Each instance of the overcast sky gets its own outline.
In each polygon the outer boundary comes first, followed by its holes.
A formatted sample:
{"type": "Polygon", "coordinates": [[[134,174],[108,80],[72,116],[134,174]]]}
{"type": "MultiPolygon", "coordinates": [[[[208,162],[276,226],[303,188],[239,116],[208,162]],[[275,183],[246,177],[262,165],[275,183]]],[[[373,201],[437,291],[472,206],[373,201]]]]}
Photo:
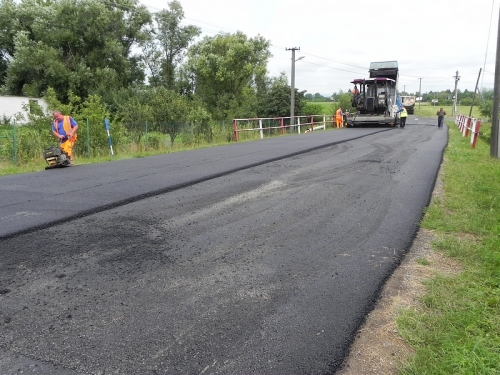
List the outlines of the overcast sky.
{"type": "MultiPolygon", "coordinates": [[[[260,35],[271,42],[271,57],[268,64],[269,76],[276,76],[285,71],[290,84],[292,52],[286,48],[300,48],[295,57],[306,56],[295,64],[295,88],[314,94],[330,95],[341,90],[346,91],[352,87],[350,80],[367,77],[370,62],[396,60],[400,70],[399,91],[418,92],[420,83],[423,94],[430,91],[454,90],[456,71],[459,76],[458,89],[474,91],[480,68],[482,72],[479,82],[479,88],[493,89],[500,0],[398,0],[355,0],[351,1],[329,0],[179,0],[185,13],[185,23],[201,27],[204,36],[213,36],[221,32],[232,33],[240,31],[250,37],[260,35]]],[[[152,13],[168,7],[168,0],[140,0],[152,13]]]]}

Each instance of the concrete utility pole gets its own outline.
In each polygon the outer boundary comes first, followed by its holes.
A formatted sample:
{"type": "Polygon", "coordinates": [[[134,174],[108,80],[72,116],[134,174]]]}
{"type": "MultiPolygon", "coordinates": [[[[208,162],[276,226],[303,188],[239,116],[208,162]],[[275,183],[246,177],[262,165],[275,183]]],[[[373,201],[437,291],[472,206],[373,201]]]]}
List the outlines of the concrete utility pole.
{"type": "Polygon", "coordinates": [[[456,114],[457,96],[457,91],[458,81],[460,80],[460,76],[458,76],[459,71],[456,71],[456,75],[454,76],[455,80],[454,100],[453,103],[452,112],[452,116],[455,116],[456,114]]]}
{"type": "MultiPolygon", "coordinates": [[[[286,50],[290,50],[292,51],[291,76],[291,97],[290,118],[290,131],[294,130],[295,121],[294,118],[295,95],[295,60],[296,62],[295,55],[295,51],[298,50],[300,51],[300,47],[295,47],[291,48],[286,48],[286,50]]],[[[300,59],[304,57],[299,58],[300,59]]]]}
{"type": "Polygon", "coordinates": [[[419,110],[420,108],[420,104],[422,100],[422,96],[421,87],[422,78],[419,78],[420,82],[419,89],[419,97],[420,95],[419,104],[419,110]]]}
{"type": "Polygon", "coordinates": [[[497,42],[496,61],[495,65],[494,88],[493,110],[492,119],[492,126],[490,146],[490,156],[497,158],[500,158],[500,151],[499,147],[500,141],[499,113],[500,97],[500,17],[499,19],[499,27],[497,37],[497,42]]]}

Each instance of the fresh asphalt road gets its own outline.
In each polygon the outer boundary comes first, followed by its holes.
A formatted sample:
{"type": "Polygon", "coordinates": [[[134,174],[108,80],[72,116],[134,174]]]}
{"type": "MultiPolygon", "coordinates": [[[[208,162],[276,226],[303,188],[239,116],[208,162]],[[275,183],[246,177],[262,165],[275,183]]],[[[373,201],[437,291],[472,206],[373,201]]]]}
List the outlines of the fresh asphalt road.
{"type": "Polygon", "coordinates": [[[0,238],[63,220],[86,215],[159,194],[164,193],[263,164],[366,136],[386,129],[345,129],[341,131],[331,131],[291,136],[190,151],[93,165],[87,165],[20,175],[0,176],[0,238]]]}
{"type": "Polygon", "coordinates": [[[409,249],[424,207],[428,204],[447,140],[446,129],[438,130],[433,119],[417,119],[411,116],[405,129],[346,129],[297,135],[146,158],[0,177],[0,374],[281,374],[329,374],[339,368],[357,329],[375,303],[381,286],[409,249]]]}

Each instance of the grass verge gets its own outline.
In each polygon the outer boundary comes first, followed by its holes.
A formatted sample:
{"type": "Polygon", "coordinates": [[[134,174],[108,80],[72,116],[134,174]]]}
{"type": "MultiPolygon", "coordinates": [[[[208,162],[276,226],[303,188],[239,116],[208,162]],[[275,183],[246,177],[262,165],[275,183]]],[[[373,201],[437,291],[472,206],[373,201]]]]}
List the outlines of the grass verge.
{"type": "Polygon", "coordinates": [[[420,308],[402,311],[397,320],[398,330],[410,346],[415,350],[415,354],[401,370],[400,374],[500,374],[500,160],[490,157],[490,144],[479,140],[475,149],[471,148],[468,138],[463,138],[455,125],[450,125],[449,142],[444,154],[443,171],[444,194],[433,201],[426,211],[421,227],[434,231],[437,239],[433,245],[435,250],[459,261],[463,267],[462,272],[455,276],[436,275],[425,283],[426,291],[420,308]]]}
{"type": "MultiPolygon", "coordinates": [[[[100,163],[109,162],[126,159],[138,158],[184,151],[191,150],[197,148],[205,148],[221,146],[231,144],[229,143],[213,142],[215,143],[201,143],[197,145],[189,146],[184,146],[180,144],[176,144],[168,149],[153,150],[147,151],[135,151],[131,149],[131,147],[124,146],[113,156],[109,155],[92,157],[88,158],[88,157],[76,155],[74,161],[76,165],[96,164],[100,163]]],[[[10,161],[0,160],[0,176],[33,172],[44,170],[47,164],[41,155],[38,159],[35,159],[22,163],[15,164],[10,161]]],[[[253,138],[241,140],[240,143],[245,142],[252,141],[253,138]]]]}

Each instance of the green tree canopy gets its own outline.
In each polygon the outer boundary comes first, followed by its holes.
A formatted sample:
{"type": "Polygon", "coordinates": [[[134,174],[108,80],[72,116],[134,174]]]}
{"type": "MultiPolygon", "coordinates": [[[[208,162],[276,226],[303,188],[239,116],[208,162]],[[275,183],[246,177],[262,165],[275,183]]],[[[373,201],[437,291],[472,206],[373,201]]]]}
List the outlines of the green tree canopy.
{"type": "MultiPolygon", "coordinates": [[[[274,77],[269,80],[267,92],[260,96],[260,109],[259,116],[266,117],[286,117],[290,116],[291,95],[291,87],[288,83],[287,75],[282,71],[279,77],[274,77]]],[[[305,95],[305,91],[300,92],[295,88],[294,105],[295,103],[294,115],[302,115],[304,107],[306,103],[305,95]]]]}
{"type": "Polygon", "coordinates": [[[159,87],[154,90],[154,95],[151,102],[152,110],[152,115],[155,122],[155,129],[170,135],[171,145],[173,145],[175,139],[190,118],[190,113],[191,109],[188,100],[173,90],[168,90],[163,87],[159,87]]]}
{"type": "Polygon", "coordinates": [[[120,88],[144,79],[143,70],[137,67],[138,61],[132,54],[132,49],[135,43],[146,39],[147,35],[143,29],[151,20],[151,16],[144,6],[139,6],[137,0],[57,0],[53,1],[23,0],[19,3],[9,0],[4,0],[0,6],[0,26],[6,31],[0,39],[0,56],[3,66],[8,66],[2,82],[9,94],[41,96],[48,87],[53,87],[63,102],[68,102],[67,92],[71,91],[81,97],[86,97],[98,87],[103,85],[110,88],[120,88]]]}
{"type": "Polygon", "coordinates": [[[184,56],[188,46],[201,31],[198,27],[191,25],[181,26],[181,23],[184,18],[184,14],[180,1],[174,0],[168,3],[169,9],[162,10],[154,15],[154,19],[156,28],[151,31],[152,39],[147,43],[143,45],[143,59],[150,70],[151,76],[150,83],[153,85],[162,85],[170,89],[175,89],[175,83],[176,69],[184,56]]]}
{"type": "Polygon", "coordinates": [[[234,110],[242,105],[244,99],[248,97],[248,88],[257,89],[257,83],[263,80],[267,71],[267,62],[270,55],[269,48],[271,43],[260,36],[249,38],[241,32],[233,34],[224,33],[213,37],[207,37],[190,48],[188,55],[188,74],[194,81],[195,92],[203,101],[212,113],[214,119],[224,119],[230,117],[234,110]]]}

